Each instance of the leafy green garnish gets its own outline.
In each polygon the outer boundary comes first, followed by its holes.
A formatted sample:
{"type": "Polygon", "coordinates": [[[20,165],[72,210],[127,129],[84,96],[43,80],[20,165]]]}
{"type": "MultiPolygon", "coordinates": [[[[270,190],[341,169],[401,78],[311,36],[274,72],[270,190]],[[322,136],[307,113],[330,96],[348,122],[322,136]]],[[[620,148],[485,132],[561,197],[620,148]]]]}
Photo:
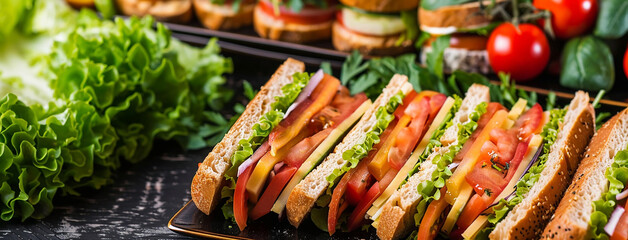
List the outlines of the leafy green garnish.
{"type": "MultiPolygon", "coordinates": [[[[508,200],[502,199],[497,205],[493,207],[494,213],[489,216],[489,223],[496,224],[504,218],[516,205],[520,203],[533,185],[538,181],[547,161],[551,147],[556,140],[559,129],[564,120],[564,117],[567,111],[566,109],[551,109],[548,123],[544,125],[541,135],[544,143],[542,152],[537,161],[519,181],[516,186],[516,192],[515,196],[508,200]]],[[[489,228],[492,229],[493,225],[489,228]]]]}
{"type": "Polygon", "coordinates": [[[616,207],[617,203],[616,195],[623,191],[625,186],[624,183],[628,182],[628,146],[623,151],[619,151],[615,156],[614,161],[610,167],[606,170],[605,175],[609,182],[608,190],[604,193],[603,193],[600,199],[593,202],[593,211],[589,223],[590,229],[587,238],[590,239],[609,239],[609,237],[604,230],[605,225],[606,225],[611,214],[616,207]]]}
{"type": "Polygon", "coordinates": [[[421,3],[421,8],[428,10],[436,10],[439,8],[447,6],[459,5],[465,3],[475,1],[473,0],[422,0],[421,3]]]}
{"type": "Polygon", "coordinates": [[[302,89],[306,86],[310,79],[311,75],[307,73],[294,73],[292,82],[283,86],[281,95],[274,97],[275,101],[271,105],[271,110],[262,115],[259,121],[252,128],[250,137],[246,139],[241,139],[238,143],[238,147],[231,159],[231,167],[226,171],[225,176],[227,183],[221,190],[221,198],[228,199],[222,208],[224,218],[233,219],[233,215],[232,204],[236,181],[238,168],[245,160],[253,154],[256,148],[263,144],[266,140],[273,128],[278,125],[283,118],[285,112],[298,96],[302,89]]]}
{"type": "Polygon", "coordinates": [[[3,94],[12,93],[4,97],[0,143],[2,150],[0,198],[3,203],[0,207],[3,220],[35,218],[44,218],[52,209],[52,199],[59,190],[64,194],[79,194],[79,189],[85,187],[98,188],[112,181],[112,172],[120,166],[122,159],[132,162],[138,162],[147,156],[155,140],[174,140],[186,149],[197,149],[215,144],[234,121],[227,121],[219,112],[234,93],[225,86],[226,80],[222,75],[232,71],[231,60],[220,56],[216,40],[211,40],[204,49],[193,48],[171,38],[170,32],[161,24],[155,24],[151,18],[108,21],[100,19],[94,12],[87,10],[77,13],[67,7],[63,1],[35,1],[18,24],[22,27],[11,33],[21,41],[3,43],[18,48],[30,47],[32,42],[43,42],[36,50],[44,55],[27,52],[20,61],[31,63],[25,67],[28,78],[14,77],[9,70],[5,78],[0,78],[3,94]],[[15,97],[29,100],[27,106],[15,97]],[[34,90],[44,93],[33,97],[34,90]]]}

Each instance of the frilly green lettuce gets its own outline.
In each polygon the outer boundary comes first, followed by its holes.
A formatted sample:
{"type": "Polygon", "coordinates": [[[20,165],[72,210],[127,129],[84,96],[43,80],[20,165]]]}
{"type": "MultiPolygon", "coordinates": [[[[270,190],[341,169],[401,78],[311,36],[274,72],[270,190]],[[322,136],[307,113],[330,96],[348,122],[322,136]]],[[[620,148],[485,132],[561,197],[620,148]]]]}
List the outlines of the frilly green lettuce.
{"type": "Polygon", "coordinates": [[[589,223],[590,229],[587,238],[590,239],[609,239],[609,235],[603,230],[617,204],[616,195],[623,191],[625,187],[624,183],[628,182],[628,146],[626,149],[617,153],[611,166],[606,170],[605,175],[609,182],[608,190],[604,193],[603,193],[600,199],[593,202],[593,211],[589,223]]]}
{"type": "Polygon", "coordinates": [[[232,201],[237,177],[238,168],[249,156],[253,155],[256,148],[264,143],[274,127],[278,125],[283,118],[285,112],[296,99],[301,91],[308,83],[312,75],[305,73],[294,73],[292,82],[283,86],[281,95],[275,97],[275,101],[271,105],[271,110],[260,117],[260,120],[253,126],[251,136],[247,139],[240,139],[238,147],[231,159],[231,167],[225,172],[225,177],[228,184],[221,189],[221,198],[227,198],[226,202],[222,207],[223,216],[228,219],[233,219],[232,201]]]}
{"type": "MultiPolygon", "coordinates": [[[[503,199],[499,201],[499,204],[493,207],[494,213],[489,216],[489,222],[492,224],[496,224],[500,221],[518,204],[523,200],[525,194],[529,192],[530,188],[537,182],[548,158],[551,147],[556,140],[559,129],[564,120],[564,117],[567,111],[566,109],[554,109],[550,111],[550,115],[548,123],[543,128],[541,134],[544,144],[542,152],[536,164],[532,166],[517,184],[515,196],[507,201],[503,199]]],[[[494,226],[490,225],[487,229],[491,230],[494,226]]]]}
{"type": "Polygon", "coordinates": [[[112,172],[119,167],[122,159],[136,163],[148,156],[154,140],[174,140],[186,149],[197,149],[216,144],[233,121],[228,121],[219,112],[234,93],[225,86],[223,74],[232,72],[232,60],[219,56],[219,48],[214,38],[204,49],[197,49],[183,44],[171,38],[171,33],[161,24],[154,25],[152,18],[103,21],[92,11],[84,10],[77,14],[54,8],[63,1],[36,1],[20,21],[22,39],[28,41],[34,38],[55,39],[44,56],[26,56],[27,60],[43,68],[34,70],[41,80],[28,80],[10,75],[0,79],[3,94],[9,93],[0,102],[0,213],[0,218],[6,221],[16,218],[43,218],[53,210],[52,199],[59,190],[64,194],[78,194],[83,187],[98,188],[112,181],[112,172]],[[55,19],[66,23],[65,27],[48,32],[45,14],[56,15],[55,19]],[[50,96],[29,96],[38,89],[51,92],[50,96]],[[28,106],[17,99],[29,99],[28,106]]]}
{"type": "MultiPolygon", "coordinates": [[[[436,165],[437,169],[433,172],[430,180],[423,182],[418,185],[417,190],[422,197],[422,198],[417,207],[417,212],[415,215],[415,226],[419,224],[422,217],[427,206],[430,201],[440,199],[440,189],[445,186],[445,182],[452,174],[451,170],[448,167],[452,162],[457,153],[461,150],[466,141],[477,127],[477,121],[486,111],[488,103],[484,102],[479,104],[469,116],[469,121],[460,125],[456,144],[450,145],[447,152],[441,155],[437,155],[432,159],[432,163],[436,165]]],[[[453,125],[453,121],[448,121],[445,129],[450,127],[453,125]]]]}

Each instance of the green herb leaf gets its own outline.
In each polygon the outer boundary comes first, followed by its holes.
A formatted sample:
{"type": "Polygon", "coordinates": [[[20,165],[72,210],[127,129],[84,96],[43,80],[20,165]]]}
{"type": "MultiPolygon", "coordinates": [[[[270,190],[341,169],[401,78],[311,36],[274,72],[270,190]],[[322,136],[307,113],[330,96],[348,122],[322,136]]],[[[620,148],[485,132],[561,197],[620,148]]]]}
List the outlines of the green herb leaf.
{"type": "Polygon", "coordinates": [[[594,32],[595,35],[602,38],[616,39],[625,35],[628,30],[628,1],[622,0],[603,0],[599,2],[599,11],[597,20],[594,32]]]}
{"type": "Polygon", "coordinates": [[[428,10],[432,10],[432,11],[442,7],[449,6],[458,5],[469,2],[471,2],[474,0],[422,0],[421,3],[421,8],[428,10]]]}
{"type": "Polygon", "coordinates": [[[562,66],[560,78],[560,83],[562,86],[576,89],[583,89],[593,91],[606,90],[610,90],[613,86],[615,78],[615,74],[613,58],[610,50],[606,44],[592,36],[573,38],[566,45],[562,55],[562,66]]]}

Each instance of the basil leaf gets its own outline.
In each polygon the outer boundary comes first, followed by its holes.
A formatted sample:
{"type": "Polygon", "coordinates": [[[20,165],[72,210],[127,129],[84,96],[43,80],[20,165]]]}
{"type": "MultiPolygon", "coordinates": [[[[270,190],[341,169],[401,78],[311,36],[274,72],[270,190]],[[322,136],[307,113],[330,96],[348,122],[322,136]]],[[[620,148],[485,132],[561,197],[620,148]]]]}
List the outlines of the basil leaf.
{"type": "Polygon", "coordinates": [[[450,35],[444,35],[439,37],[432,43],[432,47],[431,52],[427,53],[427,57],[426,62],[427,68],[435,75],[439,77],[439,79],[443,79],[443,63],[444,53],[445,49],[449,47],[450,41],[450,35]]]}
{"type": "Polygon", "coordinates": [[[603,38],[617,39],[624,35],[628,30],[628,1],[624,0],[599,0],[600,8],[596,26],[594,32],[596,36],[603,38]]]}
{"type": "Polygon", "coordinates": [[[562,59],[562,66],[560,80],[560,84],[563,86],[576,89],[583,89],[592,91],[605,90],[610,90],[614,83],[615,73],[613,60],[611,52],[607,45],[600,40],[592,36],[588,36],[573,39],[568,42],[563,52],[562,59]]]}
{"type": "Polygon", "coordinates": [[[457,5],[474,1],[472,0],[422,0],[421,3],[421,8],[428,10],[435,10],[441,7],[456,5],[457,5]]]}

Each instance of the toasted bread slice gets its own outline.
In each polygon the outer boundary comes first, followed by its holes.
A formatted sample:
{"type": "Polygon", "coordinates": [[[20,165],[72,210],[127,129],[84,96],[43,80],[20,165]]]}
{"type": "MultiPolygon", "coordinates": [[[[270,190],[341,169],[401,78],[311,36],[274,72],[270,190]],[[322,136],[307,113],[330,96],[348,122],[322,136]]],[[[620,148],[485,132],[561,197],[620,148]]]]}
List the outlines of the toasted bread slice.
{"type": "Polygon", "coordinates": [[[192,16],[192,0],[172,0],[168,1],[162,0],[116,0],[117,7],[121,10],[124,15],[133,16],[141,16],[150,15],[161,21],[179,23],[186,23],[190,21],[192,16]]]}
{"type": "Polygon", "coordinates": [[[419,4],[418,0],[364,0],[340,0],[341,3],[345,5],[373,12],[383,12],[394,13],[408,10],[412,10],[417,8],[419,4]]]}
{"type": "Polygon", "coordinates": [[[624,149],[628,143],[628,109],[626,109],[616,115],[602,126],[594,135],[576,172],[572,181],[559,204],[551,220],[542,233],[541,239],[585,239],[589,230],[589,223],[593,209],[592,202],[599,199],[609,186],[608,181],[605,176],[605,172],[611,165],[614,161],[615,154],[624,149]]]}
{"type": "Polygon", "coordinates": [[[255,30],[261,37],[276,40],[297,43],[313,42],[313,41],[329,39],[331,37],[332,21],[314,24],[302,24],[290,23],[276,19],[271,16],[269,16],[258,6],[256,6],[254,12],[254,26],[255,30]]]}
{"type": "Polygon", "coordinates": [[[332,42],[335,48],[340,51],[349,52],[353,50],[357,50],[364,55],[375,55],[373,56],[382,55],[397,55],[412,51],[414,46],[414,41],[409,39],[404,41],[399,44],[397,42],[399,41],[400,35],[382,36],[376,36],[359,34],[349,30],[338,22],[334,22],[332,32],[332,42]]]}
{"type": "Polygon", "coordinates": [[[587,93],[578,91],[569,106],[562,125],[558,133],[555,143],[551,146],[547,161],[538,181],[525,196],[521,203],[515,206],[509,214],[498,224],[490,235],[490,239],[531,239],[540,235],[549,220],[569,183],[573,174],[577,167],[588,143],[595,130],[595,113],[593,107],[589,102],[589,97],[587,93]]]}
{"type": "Polygon", "coordinates": [[[252,25],[253,21],[253,11],[256,3],[243,1],[238,12],[234,11],[232,5],[221,5],[213,4],[208,0],[193,0],[194,7],[197,17],[202,24],[207,28],[215,30],[230,30],[252,25]]]}
{"type": "Polygon", "coordinates": [[[465,123],[469,121],[469,116],[480,103],[490,101],[490,97],[489,88],[482,85],[474,84],[469,88],[465,98],[463,100],[460,108],[452,120],[454,123],[450,128],[446,129],[444,135],[439,139],[443,145],[439,148],[434,150],[426,160],[420,164],[420,170],[409,178],[406,183],[395,192],[384,205],[381,214],[378,219],[377,234],[380,239],[398,239],[408,234],[415,226],[413,216],[420,198],[417,188],[420,183],[430,179],[437,166],[432,163],[432,159],[438,155],[442,155],[449,151],[449,146],[457,143],[457,139],[460,123],[465,123]]]}
{"type": "Polygon", "coordinates": [[[238,147],[238,142],[242,139],[248,139],[252,133],[251,129],[259,120],[262,115],[271,110],[271,105],[275,100],[275,96],[279,96],[282,92],[281,88],[287,84],[292,82],[292,74],[305,71],[305,63],[289,58],[281,65],[266,84],[261,89],[252,101],[247,105],[246,109],[224,137],[221,142],[216,145],[200,165],[192,181],[191,190],[192,199],[195,203],[198,209],[204,213],[209,215],[216,206],[220,200],[220,194],[223,183],[225,173],[231,165],[231,158],[238,147]]]}
{"type": "MultiPolygon", "coordinates": [[[[421,29],[431,34],[437,34],[429,30],[431,28],[446,28],[467,29],[473,29],[483,27],[490,24],[491,20],[484,15],[481,10],[479,1],[471,1],[473,2],[442,7],[435,10],[427,10],[419,7],[418,17],[421,29]]],[[[487,5],[491,4],[491,0],[485,0],[483,4],[487,5]]],[[[495,2],[500,2],[505,0],[498,0],[495,2]]]]}
{"type": "Polygon", "coordinates": [[[394,95],[401,91],[405,94],[409,93],[412,89],[411,85],[408,81],[407,77],[402,75],[395,75],[387,86],[371,107],[365,112],[363,116],[356,125],[343,139],[341,143],[337,145],[332,153],[297,185],[291,193],[286,204],[286,210],[288,221],[297,228],[310,211],[317,199],[324,194],[329,184],[326,178],[336,169],[342,168],[347,162],[342,156],[344,152],[350,149],[354,146],[363,143],[367,132],[371,131],[377,120],[375,113],[380,106],[385,106],[394,95]]]}

